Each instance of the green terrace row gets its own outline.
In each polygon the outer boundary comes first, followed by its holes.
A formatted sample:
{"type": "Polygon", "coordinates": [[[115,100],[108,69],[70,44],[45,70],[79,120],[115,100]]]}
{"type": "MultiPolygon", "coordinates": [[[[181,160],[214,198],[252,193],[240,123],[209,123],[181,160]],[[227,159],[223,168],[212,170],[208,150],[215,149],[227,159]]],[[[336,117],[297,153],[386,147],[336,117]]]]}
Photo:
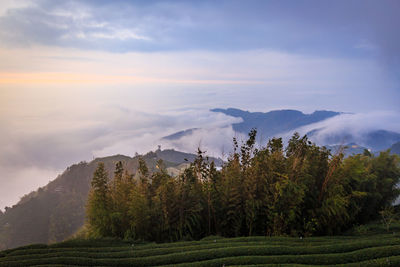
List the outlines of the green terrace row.
{"type": "MultiPolygon", "coordinates": [[[[91,252],[95,253],[108,252],[116,253],[123,252],[130,252],[134,251],[139,255],[146,255],[147,251],[152,251],[152,253],[166,254],[164,252],[170,253],[184,249],[186,251],[191,250],[213,248],[229,247],[262,245],[267,246],[281,246],[298,248],[299,246],[306,247],[318,247],[323,246],[336,245],[339,243],[344,243],[347,245],[351,243],[358,243],[374,245],[385,244],[393,241],[397,242],[398,238],[392,236],[385,238],[381,238],[374,241],[370,239],[362,240],[353,240],[342,242],[327,242],[315,244],[315,242],[304,241],[300,243],[298,242],[293,244],[289,242],[270,242],[266,241],[262,242],[234,242],[230,243],[217,241],[210,243],[203,243],[193,244],[190,242],[186,243],[181,243],[181,246],[168,246],[168,244],[164,244],[164,246],[154,246],[132,245],[121,247],[75,247],[77,248],[69,247],[57,247],[55,248],[47,246],[43,246],[42,248],[28,248],[12,250],[3,253],[3,256],[10,256],[30,254],[42,254],[60,252],[76,251],[83,252],[91,252]]],[[[170,244],[174,245],[175,243],[170,244]]]]}
{"type": "MultiPolygon", "coordinates": [[[[123,241],[115,239],[85,240],[78,239],[76,240],[71,240],[51,245],[39,244],[30,245],[3,251],[0,251],[0,256],[13,253],[17,251],[37,250],[46,249],[51,249],[57,251],[62,251],[70,249],[74,250],[78,249],[86,251],[125,251],[131,249],[132,243],[135,247],[135,250],[169,247],[167,248],[178,247],[199,246],[216,243],[221,244],[230,244],[251,243],[258,242],[262,243],[291,246],[297,246],[300,244],[314,245],[329,244],[329,243],[336,244],[339,242],[345,242],[358,240],[361,241],[371,240],[371,236],[363,236],[359,237],[353,236],[335,236],[302,238],[284,237],[267,237],[258,236],[254,237],[244,237],[232,238],[208,237],[200,241],[188,241],[169,243],[142,243],[123,241]]],[[[373,238],[381,240],[390,238],[400,237],[400,235],[384,234],[379,235],[374,235],[373,238]]]]}
{"type": "Polygon", "coordinates": [[[271,251],[271,247],[245,247],[231,248],[213,249],[175,253],[163,255],[133,258],[101,258],[97,259],[86,257],[51,255],[47,255],[43,258],[38,257],[29,259],[16,258],[12,260],[7,260],[0,262],[4,266],[38,265],[41,264],[61,264],[84,265],[93,265],[110,266],[114,265],[123,266],[148,266],[172,264],[176,266],[178,264],[184,264],[181,266],[220,266],[223,264],[249,264],[274,263],[278,264],[289,263],[312,264],[338,264],[353,263],[380,258],[400,255],[400,245],[389,245],[391,246],[374,247],[361,249],[349,252],[339,253],[310,254],[302,255],[297,254],[281,255],[275,255],[276,251],[271,251]]]}
{"type": "Polygon", "coordinates": [[[137,250],[133,247],[126,251],[120,251],[108,252],[102,251],[98,252],[90,251],[82,251],[79,249],[63,251],[57,251],[57,249],[38,249],[13,251],[5,257],[0,258],[0,262],[17,260],[34,259],[56,257],[73,257],[96,258],[100,259],[107,258],[129,258],[144,257],[194,251],[201,251],[207,253],[216,250],[228,250],[232,253],[239,254],[241,251],[250,250],[259,255],[283,255],[288,254],[292,255],[313,254],[336,253],[348,252],[365,248],[393,245],[400,245],[400,238],[393,238],[389,240],[382,239],[362,241],[349,241],[342,244],[339,243],[316,246],[307,246],[307,244],[297,247],[281,245],[272,245],[267,243],[253,242],[243,244],[241,243],[217,243],[183,247],[171,247],[137,250]]]}
{"type": "MultiPolygon", "coordinates": [[[[262,258],[244,257],[230,257],[232,258],[217,259],[215,262],[211,261],[198,262],[187,264],[171,265],[174,266],[212,266],[221,266],[221,263],[228,267],[264,267],[270,267],[283,266],[280,264],[249,264],[247,263],[259,261],[264,262],[266,261],[262,258]]],[[[355,267],[364,266],[362,267],[377,266],[400,266],[400,256],[392,256],[388,257],[385,257],[374,259],[357,262],[340,264],[340,266],[355,267]]],[[[336,264],[327,264],[321,265],[309,263],[310,264],[296,264],[286,263],[285,266],[298,267],[303,267],[311,265],[315,267],[322,266],[339,266],[336,264]]],[[[170,265],[166,265],[162,267],[167,267],[170,265]]]]}

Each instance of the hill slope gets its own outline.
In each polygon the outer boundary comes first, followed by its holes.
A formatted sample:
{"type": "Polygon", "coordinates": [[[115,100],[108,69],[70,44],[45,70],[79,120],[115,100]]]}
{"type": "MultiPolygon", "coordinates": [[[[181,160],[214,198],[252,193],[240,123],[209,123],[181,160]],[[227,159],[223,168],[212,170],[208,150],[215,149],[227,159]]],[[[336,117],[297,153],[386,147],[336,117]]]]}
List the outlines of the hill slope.
{"type": "Polygon", "coordinates": [[[392,153],[400,155],[400,142],[396,142],[398,143],[393,144],[390,149],[391,149],[391,151],[392,153]]]}
{"type": "MultiPolygon", "coordinates": [[[[98,158],[88,163],[84,162],[70,166],[60,175],[56,179],[45,186],[23,197],[19,203],[8,209],[4,214],[0,214],[0,250],[19,246],[27,244],[38,243],[59,242],[72,235],[83,225],[85,217],[85,207],[92,177],[98,162],[103,161],[111,179],[116,164],[119,160],[123,162],[125,168],[131,173],[135,173],[138,167],[138,157],[130,157],[119,155],[110,157],[98,158]]],[[[179,173],[179,168],[184,167],[185,159],[193,160],[195,155],[172,150],[158,150],[154,152],[150,152],[143,156],[151,172],[155,170],[156,163],[159,159],[163,160],[168,171],[175,173],[179,173]]],[[[219,165],[221,160],[211,158],[219,165]]]]}
{"type": "Polygon", "coordinates": [[[192,134],[194,131],[200,129],[198,128],[193,128],[191,129],[183,130],[172,134],[164,137],[161,139],[170,140],[177,140],[181,138],[182,137],[192,134]]]}

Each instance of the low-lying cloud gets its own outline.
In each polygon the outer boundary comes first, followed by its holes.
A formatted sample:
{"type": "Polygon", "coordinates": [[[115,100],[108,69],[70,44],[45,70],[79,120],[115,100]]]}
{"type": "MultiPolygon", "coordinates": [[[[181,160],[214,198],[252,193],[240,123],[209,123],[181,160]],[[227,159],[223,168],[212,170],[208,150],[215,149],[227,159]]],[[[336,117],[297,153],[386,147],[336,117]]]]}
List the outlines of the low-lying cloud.
{"type": "Polygon", "coordinates": [[[381,130],[396,132],[400,132],[400,115],[398,112],[380,111],[373,112],[352,114],[342,114],[329,119],[302,127],[288,133],[284,133],[281,135],[288,139],[291,134],[296,131],[303,135],[312,132],[311,139],[319,145],[327,145],[344,144],[358,140],[359,145],[365,145],[364,141],[367,134],[374,131],[381,130]]]}
{"type": "Polygon", "coordinates": [[[54,122],[61,118],[55,118],[51,121],[42,122],[40,119],[26,127],[12,127],[6,122],[1,126],[2,136],[0,143],[3,152],[0,156],[0,171],[2,175],[0,179],[0,207],[7,205],[15,204],[21,196],[45,184],[68,166],[79,161],[117,154],[122,154],[132,156],[136,153],[146,153],[157,148],[157,145],[163,145],[163,148],[174,148],[188,152],[196,152],[197,147],[193,144],[202,139],[201,147],[215,154],[222,151],[211,150],[212,146],[220,148],[227,136],[231,139],[234,133],[230,125],[236,122],[240,122],[240,119],[204,110],[192,110],[176,111],[164,114],[139,112],[119,107],[107,107],[89,122],[87,118],[81,119],[89,123],[80,123],[77,117],[77,126],[66,131],[65,127],[69,125],[54,122]],[[207,129],[179,143],[168,143],[160,141],[162,137],[187,128],[196,128],[207,129]],[[45,123],[52,126],[50,130],[44,126],[45,123]],[[208,134],[200,137],[204,133],[208,134]],[[34,129],[30,130],[33,125],[34,129]]]}
{"type": "Polygon", "coordinates": [[[177,140],[162,140],[162,144],[163,144],[167,147],[172,147],[182,151],[195,152],[199,148],[207,153],[207,155],[215,157],[220,157],[225,160],[229,155],[232,150],[233,146],[233,137],[240,141],[245,140],[246,136],[243,134],[234,131],[231,125],[228,126],[197,129],[193,130],[191,134],[183,136],[177,140]]]}

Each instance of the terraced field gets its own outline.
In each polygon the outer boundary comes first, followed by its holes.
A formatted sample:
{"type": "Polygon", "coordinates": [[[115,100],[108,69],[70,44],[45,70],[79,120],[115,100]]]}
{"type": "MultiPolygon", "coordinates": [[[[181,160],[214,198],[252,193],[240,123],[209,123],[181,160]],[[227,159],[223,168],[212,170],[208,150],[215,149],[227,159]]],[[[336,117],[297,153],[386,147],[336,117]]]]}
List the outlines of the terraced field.
{"type": "Polygon", "coordinates": [[[141,244],[134,244],[126,241],[108,240],[73,240],[51,245],[32,245],[0,252],[0,266],[153,266],[261,266],[290,265],[294,266],[311,265],[333,265],[337,264],[349,266],[400,266],[400,234],[376,234],[367,236],[346,236],[301,238],[278,237],[256,237],[230,238],[219,238],[209,237],[200,241],[194,241],[158,244],[153,243],[141,244]]]}

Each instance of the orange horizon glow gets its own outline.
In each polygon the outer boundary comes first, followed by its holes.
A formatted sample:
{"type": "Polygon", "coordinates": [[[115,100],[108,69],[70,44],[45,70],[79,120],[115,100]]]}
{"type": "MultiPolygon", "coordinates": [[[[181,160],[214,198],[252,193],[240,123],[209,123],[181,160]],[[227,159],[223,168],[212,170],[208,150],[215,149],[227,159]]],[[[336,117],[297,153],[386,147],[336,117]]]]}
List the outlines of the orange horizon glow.
{"type": "Polygon", "coordinates": [[[64,84],[130,84],[153,83],[191,84],[262,84],[266,81],[252,80],[242,80],[210,79],[175,79],[159,78],[123,75],[111,75],[89,74],[82,74],[58,72],[44,72],[36,73],[32,72],[28,73],[16,73],[4,72],[0,74],[0,85],[33,85],[64,84]]]}

